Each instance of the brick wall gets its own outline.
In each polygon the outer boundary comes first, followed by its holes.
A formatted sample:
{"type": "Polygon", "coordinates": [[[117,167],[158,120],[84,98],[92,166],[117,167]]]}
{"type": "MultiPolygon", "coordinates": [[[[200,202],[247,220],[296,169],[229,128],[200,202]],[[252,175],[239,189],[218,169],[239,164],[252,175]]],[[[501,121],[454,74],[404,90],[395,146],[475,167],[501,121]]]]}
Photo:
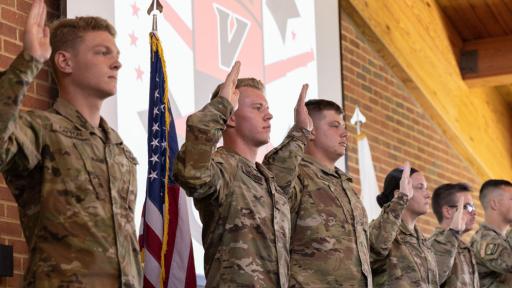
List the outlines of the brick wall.
{"type": "MultiPolygon", "coordinates": [[[[380,189],[388,172],[397,167],[403,165],[404,160],[409,160],[413,166],[425,174],[430,191],[442,183],[453,182],[467,182],[474,188],[473,197],[478,209],[477,220],[482,221],[482,210],[478,200],[478,189],[482,182],[450,144],[438,128],[396,77],[372,48],[351,20],[346,14],[342,14],[342,23],[343,75],[345,106],[348,121],[352,115],[357,104],[367,119],[367,123],[362,126],[362,131],[367,135],[380,189]]],[[[349,132],[352,137],[349,142],[348,156],[349,162],[349,172],[354,178],[354,182],[359,190],[359,179],[356,132],[354,127],[350,125],[349,132]]],[[[430,213],[425,216],[419,218],[420,229],[426,234],[430,234],[437,223],[434,214],[430,213]]]]}
{"type": "MultiPolygon", "coordinates": [[[[0,175],[0,244],[8,245],[12,245],[14,249],[14,277],[4,278],[0,278],[0,288],[11,287],[21,287],[23,272],[26,266],[28,257],[28,252],[19,222],[18,210],[14,200],[5,184],[4,180],[0,175]]],[[[23,31],[28,12],[30,9],[32,1],[18,0],[0,0],[0,70],[5,70],[22,49],[23,31]]],[[[30,108],[45,109],[49,107],[52,100],[56,94],[56,90],[50,79],[50,74],[46,66],[38,75],[35,81],[31,85],[23,103],[23,108],[30,108]]],[[[60,0],[45,0],[48,6],[50,19],[56,19],[60,10],[60,0]]]]}

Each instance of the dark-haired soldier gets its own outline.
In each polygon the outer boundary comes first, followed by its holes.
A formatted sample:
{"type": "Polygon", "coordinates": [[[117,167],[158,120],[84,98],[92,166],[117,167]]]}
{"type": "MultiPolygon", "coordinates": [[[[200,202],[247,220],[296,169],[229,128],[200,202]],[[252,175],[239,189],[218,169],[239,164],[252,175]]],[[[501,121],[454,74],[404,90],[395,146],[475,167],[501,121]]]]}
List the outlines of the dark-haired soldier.
{"type": "Polygon", "coordinates": [[[480,189],[480,201],[484,209],[485,215],[485,220],[472,238],[471,243],[471,247],[475,254],[480,282],[481,287],[512,287],[512,233],[507,231],[512,223],[512,182],[505,180],[499,180],[493,179],[485,182],[480,189]]]}
{"type": "MultiPolygon", "coordinates": [[[[313,130],[305,148],[305,154],[299,166],[299,173],[294,185],[292,200],[290,204],[292,221],[292,234],[290,248],[291,266],[290,287],[373,287],[368,252],[368,222],[366,212],[357,194],[353,191],[351,178],[335,166],[335,162],[345,154],[347,143],[347,133],[344,122],[342,109],[335,102],[319,99],[306,101],[307,110],[313,121],[313,130]]],[[[266,156],[264,163],[277,177],[291,173],[286,167],[280,167],[279,163],[285,162],[287,156],[279,151],[273,151],[266,156]]]]}
{"type": "Polygon", "coordinates": [[[381,214],[369,224],[370,232],[369,231],[371,264],[374,281],[374,287],[396,287],[400,288],[404,287],[427,288],[439,287],[436,262],[434,254],[427,240],[416,224],[417,219],[428,212],[431,197],[427,187],[426,179],[422,172],[417,170],[407,163],[403,168],[396,168],[389,172],[384,181],[383,190],[377,197],[377,202],[382,208],[381,214]]]}
{"type": "Polygon", "coordinates": [[[432,198],[432,209],[440,225],[434,232],[430,238],[431,247],[435,255],[438,269],[440,287],[473,288],[480,288],[475,257],[470,247],[461,238],[462,234],[470,232],[475,222],[476,212],[471,195],[471,191],[468,185],[464,183],[448,183],[439,186],[434,190],[432,198]]]}

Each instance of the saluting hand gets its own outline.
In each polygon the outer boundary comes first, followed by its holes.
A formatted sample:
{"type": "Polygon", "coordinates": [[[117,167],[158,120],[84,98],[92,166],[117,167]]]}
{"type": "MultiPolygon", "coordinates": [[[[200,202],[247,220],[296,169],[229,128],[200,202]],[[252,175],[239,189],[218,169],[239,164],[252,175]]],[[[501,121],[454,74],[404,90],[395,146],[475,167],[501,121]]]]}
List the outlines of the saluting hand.
{"type": "Polygon", "coordinates": [[[28,15],[25,30],[23,43],[24,45],[24,51],[39,61],[43,62],[49,59],[51,52],[51,48],[49,38],[50,35],[49,28],[45,25],[47,12],[46,5],[43,0],[35,0],[28,15]]]}
{"type": "Polygon", "coordinates": [[[410,163],[406,160],[404,167],[402,175],[400,182],[400,192],[406,194],[408,197],[408,199],[412,198],[414,194],[413,188],[412,186],[412,182],[410,178],[410,172],[411,168],[410,163]]]}
{"type": "Polygon", "coordinates": [[[463,232],[465,228],[465,224],[464,205],[464,201],[463,197],[460,197],[457,207],[457,209],[450,224],[450,229],[452,229],[459,232],[463,232]]]}
{"type": "Polygon", "coordinates": [[[294,111],[295,115],[295,124],[299,127],[304,128],[310,131],[313,127],[313,123],[305,105],[305,100],[307,93],[307,92],[309,85],[307,84],[303,84],[297,103],[294,111]]]}
{"type": "Polygon", "coordinates": [[[229,100],[233,106],[235,111],[237,109],[238,105],[239,92],[236,88],[239,73],[241,64],[240,61],[236,61],[231,70],[227,75],[225,81],[222,86],[220,90],[219,95],[229,100]]]}

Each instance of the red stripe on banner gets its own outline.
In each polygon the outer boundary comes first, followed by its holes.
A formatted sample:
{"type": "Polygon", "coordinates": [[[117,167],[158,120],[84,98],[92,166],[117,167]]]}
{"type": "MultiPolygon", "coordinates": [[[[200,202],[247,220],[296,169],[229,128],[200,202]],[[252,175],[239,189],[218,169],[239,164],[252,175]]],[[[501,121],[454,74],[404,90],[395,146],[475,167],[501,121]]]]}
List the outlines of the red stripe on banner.
{"type": "Polygon", "coordinates": [[[178,13],[174,10],[172,6],[167,3],[167,1],[161,1],[163,8],[163,12],[165,20],[168,21],[177,33],[190,49],[192,49],[192,41],[193,36],[192,31],[178,13]]]}
{"type": "Polygon", "coordinates": [[[267,84],[283,77],[287,74],[297,69],[305,66],[314,61],[314,55],[313,51],[310,51],[285,59],[266,65],[265,72],[265,83],[267,84]]]}
{"type": "Polygon", "coordinates": [[[169,220],[167,234],[168,232],[167,245],[167,249],[164,256],[166,266],[165,279],[164,282],[166,288],[168,285],[170,270],[171,264],[172,266],[172,261],[176,239],[176,233],[178,225],[179,203],[179,197],[180,187],[176,184],[168,185],[168,210],[169,220]]]}
{"type": "Polygon", "coordinates": [[[161,257],[161,241],[158,235],[154,231],[151,226],[150,227],[147,223],[144,227],[145,239],[145,243],[144,241],[146,251],[148,251],[154,259],[156,259],[158,262],[161,257]]]}
{"type": "Polygon", "coordinates": [[[190,242],[190,247],[189,256],[186,274],[185,284],[185,288],[189,288],[196,287],[197,285],[196,280],[196,276],[194,262],[193,250],[192,246],[192,242],[190,242]]]}

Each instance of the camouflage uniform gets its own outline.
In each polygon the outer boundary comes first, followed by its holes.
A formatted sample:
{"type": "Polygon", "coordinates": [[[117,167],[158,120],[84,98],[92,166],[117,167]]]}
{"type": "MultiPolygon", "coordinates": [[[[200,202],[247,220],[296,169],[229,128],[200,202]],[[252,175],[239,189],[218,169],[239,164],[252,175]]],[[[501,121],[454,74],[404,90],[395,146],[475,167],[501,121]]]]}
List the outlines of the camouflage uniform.
{"type": "MultiPolygon", "coordinates": [[[[258,163],[254,164],[236,153],[225,148],[215,149],[233,109],[229,101],[223,97],[217,97],[200,110],[187,118],[186,141],[178,154],[174,169],[174,176],[176,180],[194,200],[203,224],[202,240],[205,251],[204,261],[207,287],[288,287],[289,269],[290,215],[287,190],[280,189],[270,171],[258,163]]],[[[284,144],[303,149],[296,149],[297,156],[291,157],[291,167],[297,167],[306,141],[304,134],[292,129],[284,144]]],[[[282,179],[282,183],[290,183],[290,179],[282,179]]],[[[292,170],[289,174],[297,173],[292,170]]]]}
{"type": "Polygon", "coordinates": [[[407,205],[408,199],[406,194],[399,193],[391,202],[385,205],[379,217],[370,223],[370,254],[375,287],[406,288],[413,287],[418,288],[435,287],[439,287],[437,269],[435,257],[427,240],[415,226],[414,231],[411,231],[401,220],[402,213],[407,205]]]}
{"type": "MultiPolygon", "coordinates": [[[[312,157],[306,154],[300,163],[298,176],[293,186],[291,206],[292,220],[291,261],[291,268],[290,287],[372,287],[372,279],[370,266],[368,242],[368,221],[366,212],[360,200],[353,190],[351,185],[352,179],[338,168],[332,169],[326,168],[312,157]]],[[[269,163],[279,164],[284,162],[287,156],[272,152],[267,155],[264,162],[276,176],[287,173],[286,169],[275,169],[269,163]]]]}
{"type": "Polygon", "coordinates": [[[460,237],[450,230],[448,229],[437,228],[429,239],[430,244],[435,255],[437,263],[440,286],[443,287],[468,288],[480,288],[475,258],[471,249],[460,237]]]}
{"type": "Polygon", "coordinates": [[[483,223],[473,236],[470,244],[475,256],[480,280],[480,285],[484,288],[491,287],[495,288],[502,287],[512,287],[512,235],[510,230],[506,237],[502,236],[499,232],[484,223],[483,223]]]}
{"type": "Polygon", "coordinates": [[[115,131],[102,119],[99,128],[94,128],[72,106],[62,99],[57,100],[53,108],[48,111],[19,112],[22,96],[42,65],[31,57],[20,54],[0,79],[0,169],[19,206],[20,218],[30,254],[24,287],[141,287],[142,275],[133,219],[136,191],[136,160],[115,131]]]}

